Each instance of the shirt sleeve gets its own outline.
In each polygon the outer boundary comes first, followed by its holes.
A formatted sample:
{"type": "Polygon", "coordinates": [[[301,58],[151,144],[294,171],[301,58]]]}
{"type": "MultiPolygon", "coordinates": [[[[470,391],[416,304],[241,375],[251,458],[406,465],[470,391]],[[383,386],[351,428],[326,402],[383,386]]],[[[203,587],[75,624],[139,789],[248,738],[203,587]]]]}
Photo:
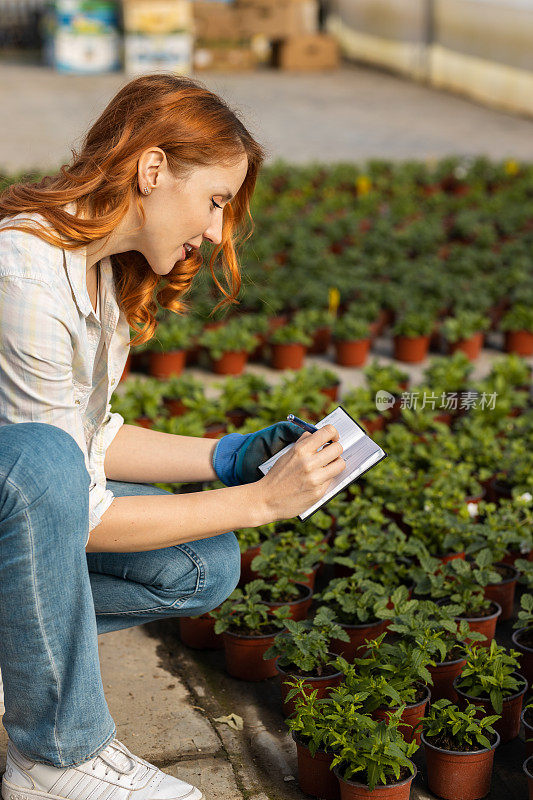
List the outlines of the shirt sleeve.
{"type": "Polygon", "coordinates": [[[89,494],[89,532],[100,522],[102,501],[107,501],[106,490],[96,484],[90,468],[82,414],[76,402],[73,381],[73,366],[74,350],[69,321],[56,289],[38,280],[24,277],[2,276],[0,280],[0,424],[27,422],[44,422],[63,429],[73,437],[83,454],[86,467],[91,479],[89,494]]]}

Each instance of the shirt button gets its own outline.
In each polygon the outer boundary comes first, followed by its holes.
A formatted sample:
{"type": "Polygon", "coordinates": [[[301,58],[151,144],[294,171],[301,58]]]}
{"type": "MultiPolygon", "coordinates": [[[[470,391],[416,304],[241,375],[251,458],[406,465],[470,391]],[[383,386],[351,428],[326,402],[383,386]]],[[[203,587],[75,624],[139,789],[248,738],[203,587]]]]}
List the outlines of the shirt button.
{"type": "Polygon", "coordinates": [[[74,403],[79,405],[80,404],[80,400],[78,399],[76,399],[75,401],[76,402],[74,403]]]}
{"type": "Polygon", "coordinates": [[[111,381],[111,385],[114,385],[116,381],[116,380],[114,377],[111,381]]]}

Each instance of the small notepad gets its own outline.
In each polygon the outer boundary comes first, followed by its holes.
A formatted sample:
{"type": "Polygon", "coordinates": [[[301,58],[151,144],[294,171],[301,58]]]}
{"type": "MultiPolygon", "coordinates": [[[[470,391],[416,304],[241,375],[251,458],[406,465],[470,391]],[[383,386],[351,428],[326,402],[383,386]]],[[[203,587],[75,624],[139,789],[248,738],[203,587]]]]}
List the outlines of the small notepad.
{"type": "MultiPolygon", "coordinates": [[[[342,473],[334,478],[326,494],[316,503],[297,516],[302,522],[324,505],[333,497],[380,461],[387,456],[384,450],[368,436],[358,423],[340,406],[314,425],[319,428],[332,423],[339,433],[339,440],[343,447],[342,457],[346,462],[346,466],[342,473]]],[[[294,447],[294,443],[287,446],[258,467],[265,476],[279,458],[294,447]]]]}

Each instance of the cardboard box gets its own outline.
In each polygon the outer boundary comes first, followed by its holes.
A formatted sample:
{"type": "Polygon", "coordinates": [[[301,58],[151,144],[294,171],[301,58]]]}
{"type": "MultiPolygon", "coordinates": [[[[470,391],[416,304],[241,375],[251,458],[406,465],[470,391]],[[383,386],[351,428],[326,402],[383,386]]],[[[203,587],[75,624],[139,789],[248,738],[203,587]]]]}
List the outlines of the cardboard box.
{"type": "Polygon", "coordinates": [[[196,0],[193,5],[194,30],[197,38],[206,41],[229,41],[233,42],[248,38],[247,34],[242,25],[242,16],[238,9],[232,4],[223,3],[216,0],[196,0]]]}
{"type": "Polygon", "coordinates": [[[274,66],[287,70],[296,70],[309,71],[333,69],[339,67],[339,48],[335,38],[327,34],[306,34],[295,36],[276,42],[274,46],[273,59],[274,66]]]}
{"type": "Polygon", "coordinates": [[[192,67],[193,38],[190,33],[152,34],[126,33],[124,37],[124,66],[127,73],[133,75],[137,75],[160,71],[171,72],[179,74],[189,74],[192,67]]]}
{"type": "Polygon", "coordinates": [[[222,71],[245,71],[253,69],[257,66],[258,58],[251,46],[210,46],[206,45],[197,47],[195,51],[193,60],[194,68],[199,71],[205,70],[222,71]]]}
{"type": "Polygon", "coordinates": [[[220,3],[215,0],[197,0],[193,4],[196,37],[206,41],[239,41],[258,35],[271,39],[283,38],[287,36],[316,32],[318,23],[318,0],[238,0],[233,4],[220,3]]]}
{"type": "Polygon", "coordinates": [[[123,10],[124,30],[131,33],[166,34],[180,32],[190,32],[193,27],[193,19],[192,6],[190,0],[123,0],[123,10]]]}
{"type": "Polygon", "coordinates": [[[316,32],[318,25],[318,0],[237,0],[236,7],[240,13],[242,26],[250,36],[257,34],[261,34],[271,39],[276,39],[316,32]]]}

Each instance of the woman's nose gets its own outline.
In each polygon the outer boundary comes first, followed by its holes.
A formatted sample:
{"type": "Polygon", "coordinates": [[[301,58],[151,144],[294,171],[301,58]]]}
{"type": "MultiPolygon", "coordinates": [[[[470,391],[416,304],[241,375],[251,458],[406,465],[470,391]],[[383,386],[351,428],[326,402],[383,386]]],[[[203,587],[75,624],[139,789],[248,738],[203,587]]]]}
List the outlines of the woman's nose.
{"type": "Polygon", "coordinates": [[[222,240],[222,227],[223,223],[222,219],[222,215],[220,215],[220,220],[213,224],[203,233],[204,237],[214,244],[217,245],[221,244],[222,240]]]}

